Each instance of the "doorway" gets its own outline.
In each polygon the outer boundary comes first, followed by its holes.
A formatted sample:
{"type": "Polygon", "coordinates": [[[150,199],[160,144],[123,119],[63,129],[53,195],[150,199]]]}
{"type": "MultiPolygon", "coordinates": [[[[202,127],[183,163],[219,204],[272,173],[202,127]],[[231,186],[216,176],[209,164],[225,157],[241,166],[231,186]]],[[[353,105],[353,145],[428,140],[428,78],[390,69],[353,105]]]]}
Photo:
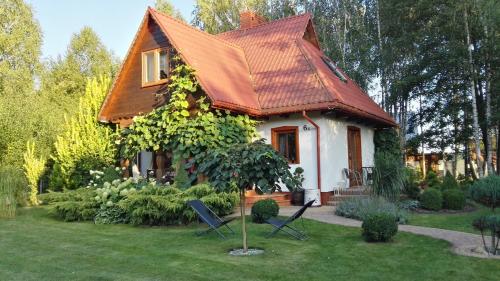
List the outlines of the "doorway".
{"type": "Polygon", "coordinates": [[[347,139],[348,145],[348,153],[349,183],[349,187],[358,186],[362,185],[362,164],[361,141],[361,137],[360,128],[352,126],[348,126],[348,130],[347,134],[348,140],[347,139]]]}

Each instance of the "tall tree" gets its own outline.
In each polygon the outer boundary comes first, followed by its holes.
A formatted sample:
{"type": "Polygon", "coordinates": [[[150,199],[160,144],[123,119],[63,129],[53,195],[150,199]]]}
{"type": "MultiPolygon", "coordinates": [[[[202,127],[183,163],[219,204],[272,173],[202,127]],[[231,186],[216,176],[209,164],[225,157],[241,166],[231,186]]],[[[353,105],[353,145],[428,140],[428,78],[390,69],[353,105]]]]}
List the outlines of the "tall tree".
{"type": "Polygon", "coordinates": [[[34,81],[40,67],[39,60],[42,37],[39,25],[34,18],[31,7],[20,0],[8,0],[0,2],[0,132],[0,165],[10,164],[19,167],[22,163],[22,154],[26,146],[25,141],[37,134],[37,117],[32,110],[37,106],[33,99],[37,97],[34,91],[34,81]]]}
{"type": "Polygon", "coordinates": [[[161,12],[183,21],[185,21],[180,11],[172,4],[170,0],[156,0],[155,5],[155,9],[161,12]]]}
{"type": "Polygon", "coordinates": [[[210,33],[215,34],[235,29],[239,26],[239,15],[242,10],[250,10],[255,11],[264,16],[268,16],[267,3],[265,0],[196,0],[195,9],[193,12],[194,17],[192,23],[193,24],[210,33]]]}
{"type": "Polygon", "coordinates": [[[53,94],[74,95],[82,95],[85,90],[85,86],[88,78],[95,77],[102,75],[113,77],[116,72],[118,64],[117,58],[105,47],[96,33],[89,27],[84,27],[80,32],[73,35],[67,49],[65,57],[59,57],[55,60],[49,60],[46,71],[42,79],[42,91],[53,94]]]}
{"type": "Polygon", "coordinates": [[[34,83],[34,77],[39,69],[39,60],[41,52],[42,35],[40,27],[38,23],[34,18],[32,8],[21,0],[6,0],[0,2],[0,95],[9,94],[29,93],[33,89],[34,83]]]}

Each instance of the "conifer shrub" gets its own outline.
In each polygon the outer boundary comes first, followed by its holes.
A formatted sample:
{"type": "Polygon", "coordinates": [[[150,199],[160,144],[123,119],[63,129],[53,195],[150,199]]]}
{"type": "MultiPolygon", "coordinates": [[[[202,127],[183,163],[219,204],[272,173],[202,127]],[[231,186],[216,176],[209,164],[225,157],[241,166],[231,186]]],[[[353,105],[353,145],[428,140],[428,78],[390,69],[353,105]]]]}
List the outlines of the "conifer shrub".
{"type": "Polygon", "coordinates": [[[441,184],[441,182],[439,178],[436,173],[432,171],[428,171],[426,176],[425,181],[427,185],[428,188],[440,188],[441,184]]]}
{"type": "Polygon", "coordinates": [[[470,187],[470,195],[473,200],[486,206],[490,208],[494,211],[494,209],[500,206],[500,176],[494,175],[490,175],[490,176],[480,179],[474,182],[470,187]]]}
{"type": "Polygon", "coordinates": [[[231,213],[238,201],[237,193],[216,192],[214,188],[208,184],[199,184],[182,191],[174,185],[157,185],[154,181],[136,180],[130,178],[125,180],[118,179],[110,183],[106,182],[98,188],[89,187],[71,191],[46,193],[39,196],[39,200],[44,204],[49,204],[52,214],[65,221],[91,221],[102,224],[128,223],[136,225],[167,225],[193,222],[197,218],[196,213],[187,206],[187,202],[198,198],[221,217],[231,213]]]}
{"type": "Polygon", "coordinates": [[[445,176],[444,175],[443,180],[441,184],[440,185],[440,190],[443,191],[450,189],[459,189],[459,185],[457,180],[456,180],[454,176],[449,173],[445,176]]]}
{"type": "Polygon", "coordinates": [[[427,188],[420,196],[420,201],[422,208],[430,210],[439,211],[442,207],[443,201],[442,194],[439,190],[432,188],[427,188]]]}
{"type": "Polygon", "coordinates": [[[457,188],[458,189],[448,189],[442,192],[443,198],[443,206],[445,209],[456,210],[463,210],[465,206],[466,200],[465,195],[462,191],[457,188]]]}
{"type": "Polygon", "coordinates": [[[420,194],[421,190],[418,183],[418,176],[415,170],[410,168],[405,168],[405,177],[403,190],[403,194],[405,194],[408,198],[413,199],[417,199],[420,194]]]}
{"type": "Polygon", "coordinates": [[[395,216],[387,213],[376,213],[367,216],[363,221],[362,226],[362,235],[366,242],[386,242],[391,240],[396,234],[398,230],[398,224],[395,216]]]}
{"type": "Polygon", "coordinates": [[[263,223],[270,218],[275,217],[278,215],[279,211],[279,207],[275,200],[268,198],[270,199],[265,199],[257,201],[252,207],[251,209],[251,213],[252,221],[255,223],[263,223]]]}

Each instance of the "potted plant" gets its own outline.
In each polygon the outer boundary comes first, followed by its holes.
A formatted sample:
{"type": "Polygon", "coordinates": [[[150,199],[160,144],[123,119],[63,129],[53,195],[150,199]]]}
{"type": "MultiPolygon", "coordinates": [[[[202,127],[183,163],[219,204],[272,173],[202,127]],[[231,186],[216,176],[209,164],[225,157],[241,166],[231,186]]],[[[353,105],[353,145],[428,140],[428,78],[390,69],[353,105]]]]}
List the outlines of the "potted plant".
{"type": "Polygon", "coordinates": [[[297,181],[297,184],[293,190],[291,190],[291,197],[292,195],[291,201],[292,205],[297,206],[303,206],[304,202],[304,189],[302,185],[304,181],[304,177],[303,175],[304,169],[300,167],[298,167],[294,170],[293,174],[297,181]]]}

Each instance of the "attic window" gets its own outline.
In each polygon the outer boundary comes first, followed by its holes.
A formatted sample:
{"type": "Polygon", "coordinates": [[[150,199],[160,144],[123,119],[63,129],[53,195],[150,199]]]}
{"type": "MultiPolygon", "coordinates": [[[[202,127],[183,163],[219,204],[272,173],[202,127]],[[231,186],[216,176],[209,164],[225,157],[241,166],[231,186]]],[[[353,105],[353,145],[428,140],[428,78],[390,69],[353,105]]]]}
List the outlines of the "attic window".
{"type": "Polygon", "coordinates": [[[142,86],[150,86],[165,83],[168,77],[170,66],[170,49],[156,49],[148,51],[142,53],[142,86]]]}
{"type": "Polygon", "coordinates": [[[329,59],[323,56],[321,57],[323,61],[327,66],[342,82],[346,83],[347,81],[346,77],[341,73],[334,62],[333,62],[329,59]]]}

